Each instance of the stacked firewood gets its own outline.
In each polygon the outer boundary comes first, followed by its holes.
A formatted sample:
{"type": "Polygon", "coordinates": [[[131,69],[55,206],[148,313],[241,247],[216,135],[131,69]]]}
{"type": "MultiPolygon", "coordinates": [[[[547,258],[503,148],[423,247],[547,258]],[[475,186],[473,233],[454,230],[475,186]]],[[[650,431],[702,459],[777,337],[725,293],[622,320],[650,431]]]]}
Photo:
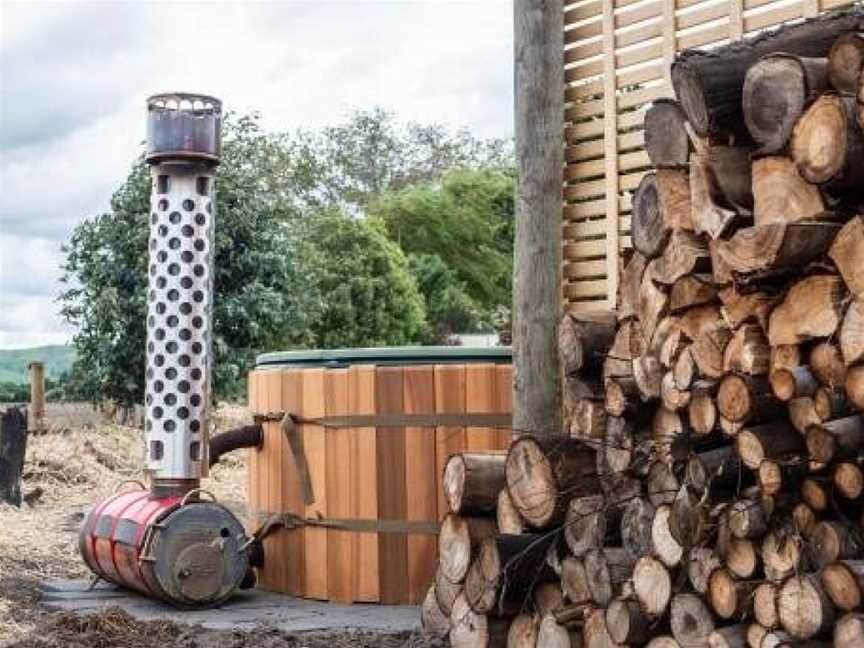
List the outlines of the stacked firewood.
{"type": "Polygon", "coordinates": [[[632,251],[623,259],[616,311],[564,316],[560,344],[568,435],[518,433],[508,453],[465,453],[449,458],[443,484],[450,511],[441,526],[439,570],[422,609],[425,628],[449,635],[452,646],[603,647],[620,645],[740,647],[864,645],[864,259],[864,112],[855,100],[864,100],[864,22],[858,9],[788,27],[745,43],[680,56],[671,70],[678,101],[658,101],[645,115],[645,145],[655,170],[646,175],[632,200],[632,251]]]}

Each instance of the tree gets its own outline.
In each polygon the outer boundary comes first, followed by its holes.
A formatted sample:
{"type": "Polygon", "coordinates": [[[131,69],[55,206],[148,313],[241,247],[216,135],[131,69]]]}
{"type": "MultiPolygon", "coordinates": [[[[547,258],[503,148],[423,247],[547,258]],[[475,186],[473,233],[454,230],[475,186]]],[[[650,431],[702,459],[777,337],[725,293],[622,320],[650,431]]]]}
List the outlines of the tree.
{"type": "Polygon", "coordinates": [[[425,341],[434,344],[448,344],[454,334],[475,331],[484,331],[491,330],[491,323],[481,308],[467,292],[464,283],[458,279],[454,270],[447,266],[437,254],[415,254],[408,257],[409,268],[424,299],[429,330],[425,341]]]}
{"type": "Polygon", "coordinates": [[[384,221],[388,236],[399,244],[406,253],[436,255],[454,272],[472,298],[486,310],[510,303],[513,239],[513,200],[514,182],[512,173],[502,170],[457,169],[446,173],[440,183],[431,183],[382,194],[369,207],[369,214],[384,221]]]}
{"type": "MultiPolygon", "coordinates": [[[[218,296],[214,306],[214,385],[216,394],[227,395],[236,392],[257,351],[285,346],[288,340],[300,341],[308,324],[306,317],[308,292],[303,289],[295,255],[290,254],[306,192],[312,194],[315,184],[307,159],[281,137],[262,133],[254,116],[227,121],[217,187],[217,209],[215,283],[218,296]]],[[[69,287],[60,297],[62,315],[79,329],[73,340],[78,355],[76,370],[91,377],[92,399],[108,397],[125,406],[142,401],[144,380],[148,221],[150,184],[147,166],[139,160],[120,189],[112,197],[110,211],[84,221],[74,231],[65,251],[64,278],[69,287]]]]}
{"type": "Polygon", "coordinates": [[[352,218],[333,208],[305,221],[301,258],[308,282],[305,289],[316,296],[316,303],[310,305],[311,319],[307,340],[313,347],[323,348],[403,345],[419,342],[425,331],[425,317],[423,301],[403,253],[374,221],[352,218]]]}
{"type": "Polygon", "coordinates": [[[512,147],[507,139],[478,140],[465,130],[453,132],[438,124],[425,125],[414,122],[400,125],[393,114],[381,108],[353,111],[344,123],[324,128],[320,133],[300,132],[296,139],[324,173],[321,177],[320,193],[327,201],[356,213],[364,211],[374,199],[386,192],[392,192],[416,185],[437,182],[451,169],[509,168],[513,166],[512,147]]]}

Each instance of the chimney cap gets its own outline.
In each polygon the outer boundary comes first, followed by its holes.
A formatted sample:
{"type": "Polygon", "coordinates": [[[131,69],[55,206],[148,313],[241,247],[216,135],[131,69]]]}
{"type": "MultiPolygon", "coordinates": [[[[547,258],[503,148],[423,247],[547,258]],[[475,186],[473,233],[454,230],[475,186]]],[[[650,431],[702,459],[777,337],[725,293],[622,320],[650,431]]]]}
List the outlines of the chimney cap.
{"type": "Polygon", "coordinates": [[[222,103],[218,98],[198,93],[168,92],[153,95],[147,98],[147,147],[145,160],[153,165],[163,162],[195,162],[213,165],[218,164],[221,156],[221,133],[222,103]]]}

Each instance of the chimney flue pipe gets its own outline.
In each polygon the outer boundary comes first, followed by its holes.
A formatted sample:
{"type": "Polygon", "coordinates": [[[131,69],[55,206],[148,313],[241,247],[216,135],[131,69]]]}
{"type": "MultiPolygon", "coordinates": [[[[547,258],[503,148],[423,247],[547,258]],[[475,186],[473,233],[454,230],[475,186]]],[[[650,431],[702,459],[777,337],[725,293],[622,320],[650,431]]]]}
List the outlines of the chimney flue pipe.
{"type": "Polygon", "coordinates": [[[211,330],[213,295],[214,206],[214,179],[221,152],[221,102],[213,97],[180,93],[169,93],[152,96],[147,101],[148,116],[146,161],[151,165],[152,190],[151,195],[145,406],[146,471],[150,474],[152,493],[159,497],[181,494],[197,487],[200,479],[208,474],[207,452],[212,355],[211,350],[211,330]]]}

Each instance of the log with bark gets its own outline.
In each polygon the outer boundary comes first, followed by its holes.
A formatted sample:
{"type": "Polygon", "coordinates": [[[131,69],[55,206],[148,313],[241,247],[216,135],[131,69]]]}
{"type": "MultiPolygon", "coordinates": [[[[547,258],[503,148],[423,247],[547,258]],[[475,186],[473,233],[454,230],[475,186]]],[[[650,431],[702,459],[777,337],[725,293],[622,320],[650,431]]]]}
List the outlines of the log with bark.
{"type": "Polygon", "coordinates": [[[599,493],[599,484],[597,480],[595,452],[582,444],[576,439],[558,436],[533,436],[525,435],[514,441],[508,453],[505,468],[507,487],[514,505],[528,524],[540,530],[562,523],[570,499],[577,496],[599,493]]]}
{"type": "Polygon", "coordinates": [[[759,146],[761,153],[778,153],[784,149],[792,132],[793,127],[807,105],[817,98],[828,87],[827,58],[808,58],[782,53],[766,55],[748,69],[743,86],[743,113],[750,135],[759,146]]]}
{"type": "Polygon", "coordinates": [[[678,169],[687,167],[692,146],[686,130],[686,119],[678,103],[673,100],[661,99],[654,102],[645,115],[644,121],[645,137],[645,149],[653,166],[660,168],[669,168],[678,169]]]}
{"type": "Polygon", "coordinates": [[[864,179],[864,136],[857,120],[856,98],[830,95],[823,95],[816,100],[797,121],[792,136],[790,147],[797,169],[806,181],[815,184],[829,184],[833,187],[852,188],[860,187],[864,179]]]}
{"type": "Polygon", "coordinates": [[[846,12],[826,14],[794,26],[784,26],[753,39],[707,50],[689,50],[678,56],[672,67],[672,84],[686,118],[697,134],[717,138],[733,138],[740,141],[749,139],[742,110],[742,99],[744,83],[748,69],[766,54],[782,52],[809,57],[826,57],[836,38],[844,32],[858,28],[864,14],[857,8],[846,12]]]}
{"type": "Polygon", "coordinates": [[[495,512],[500,491],[506,485],[505,472],[506,452],[487,452],[462,453],[450,456],[445,466],[442,482],[442,489],[451,512],[461,515],[490,515],[495,512]]]}

